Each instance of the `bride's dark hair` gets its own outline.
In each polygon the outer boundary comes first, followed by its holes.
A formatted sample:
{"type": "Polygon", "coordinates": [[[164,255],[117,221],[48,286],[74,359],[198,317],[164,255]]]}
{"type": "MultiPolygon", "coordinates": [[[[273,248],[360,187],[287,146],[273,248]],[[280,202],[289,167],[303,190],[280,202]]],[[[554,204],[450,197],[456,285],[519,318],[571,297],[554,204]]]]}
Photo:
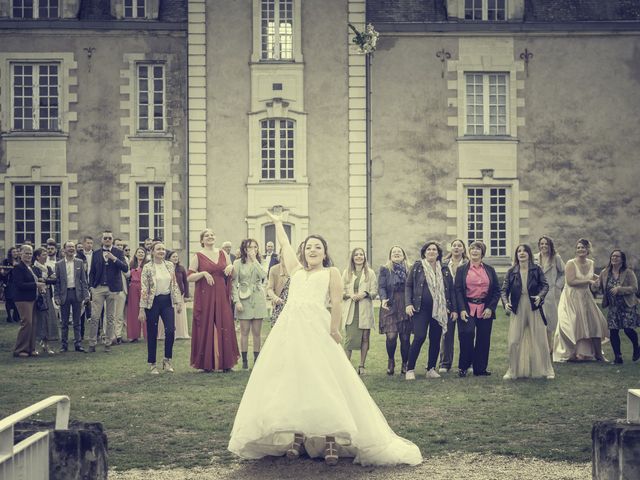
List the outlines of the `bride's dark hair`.
{"type": "Polygon", "coordinates": [[[308,264],[306,260],[305,251],[308,240],[313,238],[319,240],[322,244],[324,249],[325,257],[322,263],[324,267],[330,267],[334,265],[329,255],[328,250],[328,245],[325,239],[321,236],[317,234],[312,234],[307,237],[304,241],[301,246],[301,262],[304,268],[308,268],[308,264]]]}

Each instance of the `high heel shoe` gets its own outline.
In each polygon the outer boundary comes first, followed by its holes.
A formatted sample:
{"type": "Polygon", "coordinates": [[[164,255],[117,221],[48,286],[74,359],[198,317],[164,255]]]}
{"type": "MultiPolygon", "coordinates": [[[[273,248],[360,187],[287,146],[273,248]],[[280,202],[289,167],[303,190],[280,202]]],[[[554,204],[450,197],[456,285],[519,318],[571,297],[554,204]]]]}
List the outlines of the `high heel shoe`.
{"type": "Polygon", "coordinates": [[[329,466],[334,466],[338,463],[338,459],[339,459],[335,440],[331,441],[327,440],[325,443],[325,448],[324,457],[325,463],[329,466]]]}
{"type": "Polygon", "coordinates": [[[171,362],[171,359],[164,358],[162,364],[162,369],[168,371],[166,372],[174,373],[174,369],[171,362]]]}
{"type": "Polygon", "coordinates": [[[404,363],[402,363],[401,371],[401,375],[405,375],[407,372],[407,363],[402,362],[404,363]]]}
{"type": "Polygon", "coordinates": [[[362,376],[366,374],[364,365],[360,365],[358,368],[358,375],[362,376]]]}
{"type": "Polygon", "coordinates": [[[292,460],[296,459],[300,457],[300,455],[304,453],[304,436],[300,433],[295,433],[293,441],[287,450],[286,455],[287,459],[292,460]]]}
{"type": "Polygon", "coordinates": [[[391,376],[394,375],[395,364],[395,360],[393,359],[388,359],[387,375],[391,376]]]}

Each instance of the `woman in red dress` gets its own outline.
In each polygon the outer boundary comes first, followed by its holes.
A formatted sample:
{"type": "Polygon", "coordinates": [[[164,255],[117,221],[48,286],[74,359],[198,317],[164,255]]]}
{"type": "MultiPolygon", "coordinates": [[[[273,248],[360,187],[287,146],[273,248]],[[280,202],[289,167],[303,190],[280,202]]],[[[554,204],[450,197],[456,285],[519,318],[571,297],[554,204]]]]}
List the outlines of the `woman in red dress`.
{"type": "Polygon", "coordinates": [[[228,371],[238,362],[239,354],[230,299],[230,287],[225,277],[230,275],[233,269],[229,256],[224,250],[215,247],[215,233],[210,229],[205,229],[200,236],[200,242],[203,249],[194,255],[189,265],[188,282],[195,282],[190,364],[194,368],[209,371],[228,371]]]}
{"type": "Polygon", "coordinates": [[[136,342],[140,339],[141,332],[145,335],[146,329],[143,324],[138,320],[140,299],[141,295],[141,277],[142,269],[146,261],[146,252],[144,248],[138,247],[135,251],[130,266],[130,282],[127,299],[127,337],[130,342],[136,342]]]}

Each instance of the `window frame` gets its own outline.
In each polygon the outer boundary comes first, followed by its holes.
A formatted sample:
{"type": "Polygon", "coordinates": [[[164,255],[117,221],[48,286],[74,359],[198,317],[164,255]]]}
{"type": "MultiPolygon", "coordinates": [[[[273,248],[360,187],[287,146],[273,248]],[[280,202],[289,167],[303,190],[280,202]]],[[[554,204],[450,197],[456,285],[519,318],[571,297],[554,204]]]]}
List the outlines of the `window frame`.
{"type": "MultiPolygon", "coordinates": [[[[168,132],[167,109],[167,95],[166,66],[166,62],[150,61],[140,61],[135,63],[135,130],[137,134],[165,134],[168,132]],[[140,100],[141,96],[140,80],[141,82],[140,70],[143,66],[153,72],[157,66],[162,68],[162,128],[162,129],[149,128],[145,129],[141,128],[141,115],[142,105],[140,100]]],[[[156,118],[149,116],[149,112],[153,111],[155,107],[155,103],[150,103],[156,93],[155,88],[151,93],[147,88],[147,117],[147,128],[151,124],[155,122],[156,118]]],[[[147,81],[151,84],[155,81],[156,77],[147,77],[147,81]]]]}
{"type": "Polygon", "coordinates": [[[260,47],[259,56],[261,62],[293,62],[295,54],[294,39],[295,34],[296,12],[295,0],[260,0],[259,31],[259,43],[260,47]],[[265,5],[273,5],[273,33],[264,33],[264,14],[266,10],[265,5]],[[281,15],[287,5],[290,6],[290,17],[285,19],[285,23],[281,23],[281,15]],[[290,20],[290,32],[281,32],[281,26],[287,25],[286,20],[290,20]],[[288,56],[283,56],[282,44],[290,46],[287,50],[288,56]],[[288,42],[282,42],[283,38],[291,40],[288,42]],[[269,38],[270,36],[274,37],[270,42],[269,38]]]}
{"type": "MultiPolygon", "coordinates": [[[[494,136],[507,137],[511,135],[510,120],[510,110],[511,106],[510,101],[511,90],[510,79],[510,73],[502,71],[490,72],[464,71],[464,136],[494,136]],[[473,103],[474,108],[470,108],[470,86],[474,85],[478,85],[478,83],[469,84],[470,77],[476,77],[482,75],[482,103],[473,103]],[[491,104],[491,98],[493,95],[491,91],[492,86],[491,82],[492,76],[499,80],[501,76],[505,80],[503,85],[496,84],[497,88],[503,87],[503,92],[496,92],[494,96],[504,98],[504,104],[497,103],[491,104]],[[482,108],[482,124],[470,123],[470,116],[476,121],[480,115],[476,114],[475,110],[478,106],[482,108]],[[503,116],[496,113],[496,122],[492,123],[492,108],[500,109],[501,107],[505,109],[503,116]],[[482,126],[482,131],[478,133],[477,128],[482,126]],[[499,131],[503,126],[504,132],[499,131]],[[492,132],[493,127],[496,131],[492,132]]],[[[473,96],[474,100],[478,97],[474,90],[473,96]]]]}
{"type": "Polygon", "coordinates": [[[122,2],[122,18],[127,20],[146,19],[148,15],[148,5],[146,0],[121,0],[122,2]],[[131,3],[131,15],[127,17],[127,2],[130,1],[131,3]],[[139,15],[138,9],[143,8],[143,15],[139,15]],[[142,6],[139,5],[142,4],[142,6]]]}
{"type": "Polygon", "coordinates": [[[295,119],[286,117],[268,118],[259,119],[259,140],[260,182],[291,182],[295,181],[297,172],[296,165],[297,138],[296,140],[297,124],[295,119]],[[265,158],[265,151],[270,150],[269,146],[264,146],[265,139],[264,135],[265,129],[264,124],[274,122],[275,127],[274,129],[275,133],[273,138],[274,146],[274,155],[273,159],[265,158]],[[283,149],[282,140],[287,141],[289,138],[293,144],[290,149],[287,145],[283,149]],[[282,131],[291,131],[291,137],[282,137],[282,131]],[[273,177],[265,177],[265,171],[271,171],[275,172],[273,177]],[[265,166],[265,161],[270,161],[271,159],[274,163],[273,167],[265,166]],[[283,152],[292,151],[291,157],[283,157],[283,152]],[[282,124],[284,122],[290,123],[290,127],[288,126],[283,129],[282,124]],[[283,161],[292,164],[283,166],[283,161]],[[283,176],[283,173],[289,173],[283,176]]]}
{"type": "MultiPolygon", "coordinates": [[[[464,228],[464,237],[469,245],[473,240],[481,240],[487,247],[486,257],[493,258],[511,258],[512,242],[513,217],[512,200],[514,194],[512,185],[496,184],[465,184],[463,187],[465,219],[464,228]],[[477,212],[471,212],[470,191],[473,189],[482,191],[482,205],[483,209],[481,223],[470,217],[477,212]],[[497,215],[504,215],[504,219],[492,219],[493,212],[491,211],[492,203],[492,190],[504,190],[503,201],[498,205],[503,207],[504,211],[495,213],[497,215]],[[503,245],[499,244],[494,247],[492,244],[492,233],[495,231],[499,235],[500,231],[504,231],[503,245]],[[471,233],[476,231],[470,227],[472,223],[480,223],[482,227],[482,233],[480,236],[476,234],[471,239],[471,233]],[[505,227],[494,230],[491,227],[492,222],[503,223],[505,227]],[[498,250],[496,249],[504,249],[503,253],[498,250]]],[[[499,236],[495,240],[499,242],[501,240],[499,236]]]]}
{"type": "Polygon", "coordinates": [[[167,234],[167,186],[165,183],[151,182],[137,182],[135,188],[136,196],[135,200],[136,236],[140,244],[147,238],[154,238],[158,237],[157,233],[161,232],[160,238],[166,242],[167,234]],[[143,214],[140,207],[141,201],[141,188],[149,188],[147,200],[149,207],[147,213],[143,214]],[[162,192],[161,203],[162,209],[160,212],[156,211],[156,203],[157,199],[155,195],[157,188],[161,188],[162,192]],[[144,214],[148,219],[148,227],[141,227],[141,218],[144,214]],[[146,229],[148,234],[141,234],[141,229],[146,229]],[[160,218],[162,225],[158,226],[156,223],[160,218]]]}
{"type": "Polygon", "coordinates": [[[463,2],[462,6],[463,10],[463,17],[465,21],[486,21],[503,22],[507,21],[508,15],[508,0],[462,0],[463,2]],[[490,4],[492,1],[494,8],[490,9],[494,12],[494,18],[489,18],[490,4]],[[504,1],[504,8],[499,8],[499,2],[504,1]],[[467,19],[467,12],[471,10],[471,17],[467,19]],[[476,13],[480,10],[480,18],[476,18],[476,13]],[[467,2],[471,2],[471,8],[467,7],[467,2]],[[502,14],[503,18],[498,18],[500,11],[502,14]],[[480,8],[476,6],[480,2],[480,8]]]}
{"type": "Polygon", "coordinates": [[[62,238],[63,220],[63,184],[55,182],[40,183],[18,182],[12,182],[11,186],[11,190],[13,198],[13,216],[12,220],[13,238],[14,244],[22,244],[26,240],[30,240],[36,245],[44,243],[49,236],[54,237],[59,244],[62,238]],[[27,219],[18,219],[18,212],[30,210],[25,207],[18,207],[18,198],[33,198],[33,219],[34,227],[33,232],[28,232],[24,229],[20,230],[18,226],[18,222],[25,223],[27,219]],[[58,197],[51,195],[46,196],[46,198],[57,198],[57,207],[50,205],[48,209],[43,207],[42,203],[45,196],[42,189],[49,187],[51,190],[54,186],[58,188],[58,197]],[[23,196],[19,196],[16,190],[19,187],[33,187],[34,192],[32,197],[23,196]],[[43,214],[46,210],[53,211],[57,211],[57,217],[51,217],[47,220],[43,220],[43,214]],[[57,226],[57,229],[53,227],[49,229],[45,236],[43,233],[42,225],[47,221],[57,226]],[[23,235],[23,239],[19,240],[19,235],[23,235]],[[33,235],[32,239],[28,235],[33,235]]]}
{"type": "Polygon", "coordinates": [[[20,8],[24,11],[24,0],[11,0],[10,8],[11,18],[23,20],[34,20],[43,19],[48,20],[61,18],[62,4],[62,0],[32,0],[33,2],[31,8],[32,12],[32,16],[28,17],[15,15],[15,9],[20,8]],[[50,11],[54,5],[51,4],[55,4],[55,9],[57,12],[57,16],[40,16],[41,7],[41,3],[46,3],[45,7],[50,11]],[[21,7],[16,7],[15,4],[18,1],[23,4],[21,7]]]}
{"type": "MultiPolygon", "coordinates": [[[[62,64],[58,61],[15,61],[12,60],[9,65],[10,73],[10,102],[11,106],[10,115],[10,131],[15,132],[62,132],[62,126],[61,108],[62,100],[62,64]],[[33,69],[31,76],[31,85],[32,93],[31,97],[25,96],[19,97],[23,99],[31,98],[32,116],[31,114],[32,128],[25,128],[24,125],[20,128],[16,128],[16,67],[26,67],[30,65],[33,69]],[[57,103],[54,108],[58,109],[56,117],[48,117],[47,121],[49,126],[55,121],[55,128],[40,128],[41,117],[40,94],[41,80],[45,77],[41,77],[40,66],[56,67],[56,95],[47,97],[48,98],[55,98],[57,103]],[[36,70],[37,74],[33,75],[36,70]]],[[[27,117],[21,117],[24,123],[27,117]]]]}

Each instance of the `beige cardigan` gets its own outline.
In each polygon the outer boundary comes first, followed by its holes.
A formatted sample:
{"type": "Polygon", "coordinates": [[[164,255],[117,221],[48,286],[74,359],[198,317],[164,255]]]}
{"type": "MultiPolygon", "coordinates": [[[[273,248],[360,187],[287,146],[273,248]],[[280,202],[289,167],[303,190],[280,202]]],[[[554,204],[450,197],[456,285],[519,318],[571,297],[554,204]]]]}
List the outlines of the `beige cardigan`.
{"type": "MultiPolygon", "coordinates": [[[[359,302],[359,323],[358,327],[361,329],[370,329],[374,327],[374,316],[373,299],[377,296],[378,288],[377,276],[373,270],[369,268],[368,273],[368,279],[365,278],[364,271],[361,278],[358,290],[359,293],[367,291],[369,295],[359,302]]],[[[353,322],[354,310],[355,303],[351,298],[343,299],[342,308],[342,327],[349,325],[353,322]]],[[[342,276],[344,287],[343,294],[343,298],[354,294],[354,285],[356,278],[355,274],[350,280],[348,277],[348,269],[343,272],[342,276]]]]}
{"type": "MultiPolygon", "coordinates": [[[[638,290],[638,283],[636,275],[628,266],[624,271],[620,273],[619,280],[620,285],[623,296],[626,303],[629,307],[639,304],[640,300],[637,298],[636,293],[638,290]]],[[[608,273],[608,268],[604,268],[601,272],[599,278],[599,289],[603,294],[602,307],[607,308],[609,304],[609,300],[606,291],[607,280],[609,272],[608,273]]]]}

